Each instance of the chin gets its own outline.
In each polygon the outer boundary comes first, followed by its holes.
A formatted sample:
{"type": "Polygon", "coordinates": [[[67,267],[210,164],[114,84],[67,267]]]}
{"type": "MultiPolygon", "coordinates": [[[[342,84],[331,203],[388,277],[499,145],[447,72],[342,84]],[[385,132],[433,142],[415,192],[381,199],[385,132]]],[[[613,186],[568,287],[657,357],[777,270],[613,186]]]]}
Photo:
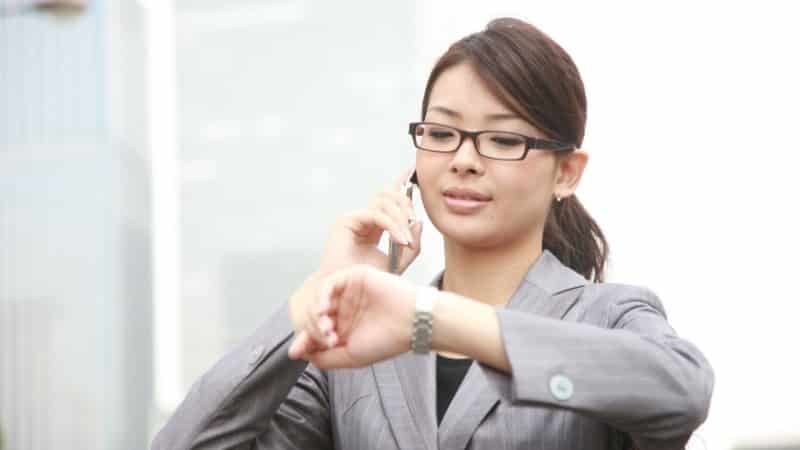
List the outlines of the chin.
{"type": "Polygon", "coordinates": [[[445,238],[466,247],[481,248],[493,247],[500,243],[499,236],[503,234],[497,228],[492,226],[485,221],[475,217],[450,216],[448,217],[431,218],[431,222],[445,238]]]}

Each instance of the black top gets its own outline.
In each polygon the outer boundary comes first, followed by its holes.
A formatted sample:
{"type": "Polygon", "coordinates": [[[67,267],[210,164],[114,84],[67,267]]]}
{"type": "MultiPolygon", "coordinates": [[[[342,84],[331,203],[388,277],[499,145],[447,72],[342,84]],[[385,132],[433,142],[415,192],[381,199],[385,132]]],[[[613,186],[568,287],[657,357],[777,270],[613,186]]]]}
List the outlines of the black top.
{"type": "Polygon", "coordinates": [[[437,410],[438,422],[440,425],[445,412],[471,364],[473,359],[465,358],[448,358],[437,354],[436,380],[437,394],[437,410]]]}

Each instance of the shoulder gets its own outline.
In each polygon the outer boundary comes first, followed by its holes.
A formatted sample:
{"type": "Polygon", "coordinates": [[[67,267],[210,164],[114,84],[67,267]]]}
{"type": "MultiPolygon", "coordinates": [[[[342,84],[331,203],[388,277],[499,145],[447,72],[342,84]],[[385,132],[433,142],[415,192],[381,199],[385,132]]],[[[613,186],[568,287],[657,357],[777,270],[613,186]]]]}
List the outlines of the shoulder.
{"type": "Polygon", "coordinates": [[[596,322],[604,322],[605,326],[614,327],[624,316],[635,313],[641,313],[656,314],[666,319],[666,310],[658,295],[652,290],[644,286],[615,283],[589,283],[582,287],[579,303],[583,305],[583,309],[588,317],[594,317],[596,322]]]}

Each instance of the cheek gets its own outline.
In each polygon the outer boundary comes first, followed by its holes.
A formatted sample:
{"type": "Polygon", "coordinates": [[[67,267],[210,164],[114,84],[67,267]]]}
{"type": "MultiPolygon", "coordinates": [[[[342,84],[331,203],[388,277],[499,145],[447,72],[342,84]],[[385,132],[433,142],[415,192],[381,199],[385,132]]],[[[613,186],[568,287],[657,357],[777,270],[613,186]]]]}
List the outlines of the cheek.
{"type": "Polygon", "coordinates": [[[434,174],[434,173],[442,170],[442,169],[446,170],[448,162],[452,158],[452,154],[430,152],[418,150],[417,149],[415,159],[415,165],[418,171],[434,174]]]}
{"type": "Polygon", "coordinates": [[[431,209],[435,203],[436,191],[436,181],[440,172],[439,166],[441,165],[436,158],[430,157],[438,155],[430,154],[418,150],[415,162],[415,168],[417,175],[418,186],[421,196],[421,200],[425,211],[429,218],[433,217],[435,213],[431,209]]]}
{"type": "Polygon", "coordinates": [[[524,164],[511,170],[502,170],[494,175],[497,182],[497,193],[503,201],[501,207],[501,214],[508,217],[524,217],[527,223],[543,221],[549,207],[553,188],[552,173],[545,164],[536,164],[532,161],[526,160],[524,164]]]}
{"type": "Polygon", "coordinates": [[[436,184],[441,175],[447,171],[448,161],[448,155],[421,151],[418,150],[416,155],[415,164],[415,169],[417,173],[417,179],[420,187],[423,191],[432,191],[436,189],[436,184]]]}

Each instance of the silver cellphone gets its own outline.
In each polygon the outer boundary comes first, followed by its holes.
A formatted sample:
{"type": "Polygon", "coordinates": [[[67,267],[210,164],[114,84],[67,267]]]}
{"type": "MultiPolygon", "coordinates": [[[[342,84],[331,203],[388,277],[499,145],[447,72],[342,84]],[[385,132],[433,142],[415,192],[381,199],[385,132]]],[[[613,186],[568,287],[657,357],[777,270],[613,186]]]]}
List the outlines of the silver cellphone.
{"type": "MultiPolygon", "coordinates": [[[[404,247],[402,246],[389,237],[389,273],[398,274],[399,270],[399,261],[404,247]]],[[[406,196],[411,200],[413,196],[413,185],[411,179],[405,183],[404,182],[403,189],[406,196]]],[[[414,178],[412,174],[412,179],[414,178]]]]}

